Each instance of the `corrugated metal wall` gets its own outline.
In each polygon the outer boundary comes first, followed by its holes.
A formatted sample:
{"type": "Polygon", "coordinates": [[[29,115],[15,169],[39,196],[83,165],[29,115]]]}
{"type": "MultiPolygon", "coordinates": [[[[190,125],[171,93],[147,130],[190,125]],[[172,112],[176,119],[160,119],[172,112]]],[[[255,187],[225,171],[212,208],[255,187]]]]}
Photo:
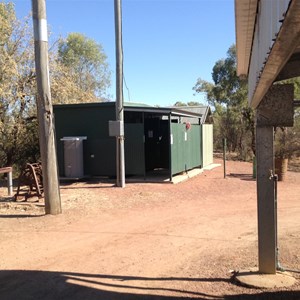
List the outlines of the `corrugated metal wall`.
{"type": "MultiPolygon", "coordinates": [[[[63,150],[64,144],[60,139],[66,136],[86,136],[87,140],[83,141],[83,156],[84,174],[95,176],[115,176],[116,172],[116,146],[115,137],[110,137],[108,133],[108,120],[115,120],[115,114],[114,105],[109,105],[85,104],[83,105],[70,105],[54,106],[57,143],[57,148],[59,171],[60,176],[65,176],[64,171],[64,157],[63,150]]],[[[127,175],[140,175],[144,174],[145,163],[144,160],[144,131],[143,124],[137,123],[133,124],[125,124],[125,149],[126,163],[125,167],[127,175]]]]}
{"type": "Polygon", "coordinates": [[[255,25],[255,29],[249,73],[249,99],[252,99],[254,93],[262,71],[268,58],[270,52],[274,43],[274,40],[281,27],[282,22],[280,22],[283,18],[289,6],[291,0],[260,0],[259,5],[257,20],[255,25]]]}
{"type": "MultiPolygon", "coordinates": [[[[171,168],[171,173],[174,174],[197,167],[203,166],[202,125],[198,125],[192,124],[188,131],[185,124],[171,123],[172,141],[170,154],[169,151],[169,126],[167,121],[158,119],[146,119],[145,124],[141,123],[125,123],[125,163],[126,175],[144,175],[147,163],[150,170],[154,168],[171,168]],[[145,144],[145,131],[148,136],[150,130],[153,138],[148,137],[148,143],[145,144]],[[153,151],[159,151],[160,155],[155,156],[153,151]],[[152,156],[155,158],[154,162],[150,161],[152,156]],[[153,139],[154,146],[149,143],[153,139]]],[[[115,113],[114,104],[110,103],[102,103],[100,104],[64,105],[58,105],[54,106],[55,121],[56,127],[57,148],[59,171],[60,176],[65,176],[64,171],[64,144],[61,138],[71,136],[85,136],[88,138],[83,141],[83,158],[84,174],[94,176],[115,176],[116,172],[116,142],[115,137],[109,137],[108,130],[108,120],[115,120],[115,113]]],[[[208,147],[205,150],[207,154],[205,158],[208,162],[210,150],[212,156],[212,148],[208,147]]],[[[209,135],[205,130],[205,135],[209,135]]],[[[209,128],[213,127],[208,125],[209,128]]]]}
{"type": "Polygon", "coordinates": [[[84,173],[91,175],[107,175],[111,176],[115,175],[115,160],[110,158],[115,157],[115,138],[108,135],[108,121],[115,118],[114,106],[105,106],[99,107],[95,104],[91,105],[70,105],[54,106],[55,120],[56,127],[57,147],[59,170],[60,176],[65,176],[63,168],[64,164],[63,149],[63,142],[59,140],[66,136],[86,136],[87,140],[83,142],[83,151],[84,173]]]}
{"type": "Polygon", "coordinates": [[[213,125],[211,124],[203,124],[202,127],[202,143],[203,163],[203,167],[207,166],[213,163],[213,125]]]}
{"type": "Polygon", "coordinates": [[[125,129],[124,127],[125,133],[125,170],[127,175],[144,175],[145,171],[145,165],[144,132],[144,125],[141,123],[125,123],[125,129]]]}
{"type": "Polygon", "coordinates": [[[171,132],[172,136],[171,143],[171,171],[172,175],[178,173],[200,166],[202,166],[202,131],[200,125],[193,125],[186,131],[186,124],[171,123],[171,132]]]}

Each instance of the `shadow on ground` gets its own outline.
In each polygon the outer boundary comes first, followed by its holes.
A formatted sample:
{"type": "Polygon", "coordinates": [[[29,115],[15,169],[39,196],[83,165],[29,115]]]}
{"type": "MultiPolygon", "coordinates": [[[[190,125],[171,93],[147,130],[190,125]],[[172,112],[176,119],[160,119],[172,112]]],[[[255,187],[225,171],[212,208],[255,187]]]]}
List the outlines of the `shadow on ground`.
{"type": "Polygon", "coordinates": [[[239,178],[240,180],[251,181],[256,181],[256,179],[252,177],[254,176],[251,174],[243,174],[233,173],[229,173],[231,174],[227,175],[228,177],[239,178]]]}
{"type": "Polygon", "coordinates": [[[156,300],[160,299],[164,300],[195,299],[222,299],[229,300],[244,299],[248,300],[261,299],[300,299],[300,292],[296,291],[292,292],[286,291],[267,293],[269,292],[254,294],[230,295],[220,296],[185,290],[170,288],[166,287],[165,282],[177,281],[210,282],[229,282],[229,279],[223,278],[178,278],[173,277],[159,278],[143,277],[87,274],[66,272],[53,272],[35,271],[9,270],[0,272],[0,299],[11,300],[44,299],[42,300],[63,299],[79,300],[84,299],[94,300],[98,299],[113,300],[137,300],[148,299],[156,300]],[[161,283],[159,288],[157,282],[161,283]]]}
{"type": "Polygon", "coordinates": [[[32,218],[36,218],[43,217],[46,215],[44,214],[37,215],[25,214],[10,214],[12,215],[6,214],[4,215],[0,214],[0,219],[21,219],[26,218],[24,219],[32,218]]]}

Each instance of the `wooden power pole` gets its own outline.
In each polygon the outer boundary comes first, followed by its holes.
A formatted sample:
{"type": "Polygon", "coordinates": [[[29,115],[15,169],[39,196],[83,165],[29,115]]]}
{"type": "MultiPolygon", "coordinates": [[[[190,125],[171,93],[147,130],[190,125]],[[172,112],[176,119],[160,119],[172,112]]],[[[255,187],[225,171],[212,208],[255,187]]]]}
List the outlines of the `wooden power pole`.
{"type": "Polygon", "coordinates": [[[39,129],[39,138],[43,175],[43,179],[45,203],[45,210],[46,214],[51,214],[55,215],[61,213],[61,204],[57,166],[57,162],[55,142],[55,134],[53,112],[51,99],[49,73],[48,56],[48,39],[45,0],[32,0],[32,7],[35,48],[35,60],[37,84],[38,93],[37,96],[37,101],[39,129]]]}
{"type": "Polygon", "coordinates": [[[116,120],[120,125],[120,133],[117,137],[116,154],[116,160],[117,182],[117,186],[121,187],[125,187],[125,166],[124,143],[124,115],[123,92],[123,60],[122,37],[122,21],[121,4],[121,0],[114,0],[115,20],[115,30],[116,52],[116,120]]]}

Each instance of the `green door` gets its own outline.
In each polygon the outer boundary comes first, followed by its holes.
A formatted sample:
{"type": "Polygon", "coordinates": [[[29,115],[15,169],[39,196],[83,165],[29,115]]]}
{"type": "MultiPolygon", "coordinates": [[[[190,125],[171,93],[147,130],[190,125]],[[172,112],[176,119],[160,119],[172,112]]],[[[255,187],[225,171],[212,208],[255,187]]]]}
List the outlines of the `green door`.
{"type": "Polygon", "coordinates": [[[126,123],[124,128],[125,132],[125,169],[126,175],[144,175],[145,171],[144,138],[144,127],[142,123],[126,123]]]}
{"type": "Polygon", "coordinates": [[[200,125],[192,125],[188,130],[185,124],[173,123],[171,125],[171,171],[172,175],[178,173],[197,167],[202,166],[202,156],[201,133],[201,129],[200,125]]]}

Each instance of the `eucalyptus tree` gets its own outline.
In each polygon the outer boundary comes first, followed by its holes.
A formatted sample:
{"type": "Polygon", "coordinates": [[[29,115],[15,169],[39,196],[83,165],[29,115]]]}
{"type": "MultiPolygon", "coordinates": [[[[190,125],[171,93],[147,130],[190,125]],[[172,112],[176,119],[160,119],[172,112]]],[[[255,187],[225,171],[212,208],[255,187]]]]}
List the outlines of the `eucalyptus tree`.
{"type": "Polygon", "coordinates": [[[195,101],[190,101],[186,103],[187,102],[178,101],[176,102],[175,102],[174,106],[180,107],[187,106],[203,106],[203,104],[199,102],[195,101]]]}
{"type": "Polygon", "coordinates": [[[93,40],[79,33],[71,33],[64,39],[60,39],[58,43],[58,50],[56,58],[56,67],[54,68],[55,72],[52,77],[53,81],[53,89],[54,97],[56,102],[86,102],[101,101],[101,98],[107,96],[107,89],[110,85],[110,72],[108,67],[107,58],[101,45],[97,43],[93,40]],[[62,80],[68,83],[63,86],[59,85],[62,80]]]}
{"type": "Polygon", "coordinates": [[[0,142],[0,165],[11,165],[16,161],[22,161],[25,156],[35,159],[38,139],[34,129],[36,127],[35,108],[35,79],[34,60],[32,30],[28,17],[21,21],[16,18],[14,7],[12,3],[0,3],[0,133],[1,137],[0,142]]]}
{"type": "Polygon", "coordinates": [[[236,72],[236,50],[235,45],[232,45],[227,52],[227,58],[218,60],[215,64],[212,71],[212,78],[213,82],[206,81],[200,78],[197,81],[193,89],[198,93],[205,93],[208,102],[212,107],[214,112],[215,134],[215,143],[217,147],[221,147],[221,139],[226,137],[228,146],[230,151],[238,151],[242,158],[246,158],[247,154],[252,151],[255,155],[255,141],[254,118],[252,109],[248,106],[247,97],[247,85],[246,81],[239,78],[236,72]]]}
{"type": "MultiPolygon", "coordinates": [[[[13,3],[0,2],[0,9],[0,166],[13,165],[21,166],[26,162],[37,161],[39,157],[39,150],[36,108],[36,80],[34,60],[34,52],[33,31],[30,16],[20,20],[16,16],[13,3]]],[[[101,46],[94,41],[80,34],[70,34],[67,38],[54,41],[49,50],[51,91],[53,103],[89,102],[94,101],[101,101],[110,83],[110,74],[106,60],[106,56],[101,46]]]]}

